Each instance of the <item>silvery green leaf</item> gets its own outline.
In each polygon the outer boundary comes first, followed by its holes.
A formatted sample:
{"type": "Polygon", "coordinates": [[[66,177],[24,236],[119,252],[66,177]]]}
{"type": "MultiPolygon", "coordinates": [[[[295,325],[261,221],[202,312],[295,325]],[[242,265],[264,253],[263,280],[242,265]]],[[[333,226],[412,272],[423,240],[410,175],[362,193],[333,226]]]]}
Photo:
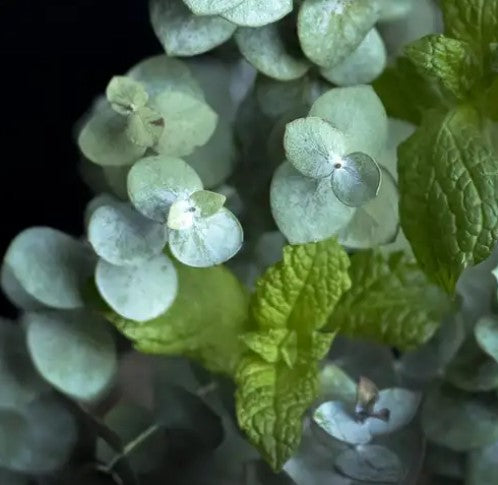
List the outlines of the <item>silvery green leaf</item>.
{"type": "Polygon", "coordinates": [[[278,81],[261,75],[256,78],[256,97],[261,111],[266,115],[273,118],[282,116],[287,112],[292,111],[300,107],[307,101],[306,96],[310,82],[306,76],[290,81],[278,81]]]}
{"type": "Polygon", "coordinates": [[[26,291],[16,277],[11,267],[4,262],[0,269],[0,289],[8,299],[12,303],[17,307],[24,310],[36,310],[44,307],[44,305],[26,291]]]}
{"type": "Polygon", "coordinates": [[[161,115],[155,111],[147,107],[139,108],[128,116],[128,122],[126,130],[126,133],[128,137],[134,144],[149,148],[155,145],[159,140],[163,131],[165,122],[161,115]]]}
{"type": "Polygon", "coordinates": [[[495,316],[487,316],[480,319],[474,329],[474,334],[480,348],[496,361],[498,361],[498,318],[495,316]]]}
{"type": "Polygon", "coordinates": [[[470,392],[485,391],[490,391],[498,388],[498,363],[481,350],[472,335],[463,345],[454,359],[449,365],[446,370],[446,380],[456,387],[470,392]]]}
{"type": "Polygon", "coordinates": [[[40,394],[48,389],[47,384],[40,377],[33,365],[31,359],[27,350],[24,332],[20,325],[14,323],[0,318],[0,381],[2,384],[2,390],[0,394],[0,408],[7,408],[18,409],[34,399],[40,394]]]}
{"type": "Polygon", "coordinates": [[[171,205],[178,199],[187,198],[194,192],[202,189],[202,182],[193,169],[182,160],[165,156],[150,156],[139,160],[131,169],[128,176],[128,191],[131,202],[139,212],[158,222],[166,222],[171,205]]]}
{"type": "Polygon", "coordinates": [[[384,43],[376,28],[372,28],[355,50],[347,57],[342,61],[334,65],[330,68],[321,68],[320,72],[322,76],[332,83],[341,86],[345,86],[370,83],[378,77],[383,71],[386,65],[387,55],[384,43]]]}
{"type": "Polygon", "coordinates": [[[317,99],[311,108],[309,115],[320,117],[332,124],[335,128],[347,135],[349,142],[346,153],[363,152],[374,158],[379,156],[384,150],[388,134],[388,126],[387,115],[380,99],[370,86],[360,85],[352,87],[335,88],[326,92],[317,99]]]}
{"type": "Polygon", "coordinates": [[[495,483],[498,476],[498,440],[496,442],[476,450],[470,452],[467,461],[465,483],[469,485],[476,485],[491,484],[495,483]]]}
{"type": "Polygon", "coordinates": [[[87,159],[99,165],[106,166],[116,166],[129,165],[141,157],[145,152],[146,148],[135,144],[129,139],[126,132],[127,128],[127,118],[119,114],[113,110],[108,102],[104,101],[98,103],[84,126],[79,134],[78,141],[79,148],[87,159]]]}
{"type": "Polygon", "coordinates": [[[380,7],[380,21],[385,22],[396,20],[405,17],[409,15],[411,11],[413,6],[416,2],[413,0],[378,0],[380,7]]]}
{"type": "Polygon", "coordinates": [[[193,225],[196,217],[200,217],[199,211],[190,199],[180,199],[173,203],[169,211],[167,223],[167,227],[172,230],[185,230],[190,229],[193,225]]]}
{"type": "Polygon", "coordinates": [[[397,455],[385,447],[377,445],[365,445],[343,451],[335,460],[335,465],[341,473],[353,479],[371,483],[379,483],[386,484],[390,483],[399,484],[403,474],[403,469],[402,464],[397,455]]]}
{"type": "Polygon", "coordinates": [[[81,290],[86,281],[92,273],[95,260],[91,250],[82,243],[63,233],[47,227],[33,227],[25,230],[15,237],[8,248],[4,258],[5,271],[25,292],[43,305],[63,309],[69,309],[83,306],[81,290]]]}
{"type": "Polygon", "coordinates": [[[98,194],[108,192],[109,188],[107,182],[104,177],[103,172],[103,166],[100,166],[90,161],[83,156],[80,156],[80,159],[78,163],[78,172],[82,180],[91,191],[94,194],[98,194]]]}
{"type": "Polygon", "coordinates": [[[337,236],[340,243],[349,248],[354,249],[365,249],[374,247],[394,241],[398,232],[399,227],[398,204],[398,192],[396,184],[392,176],[381,166],[382,180],[378,195],[373,199],[361,207],[356,208],[353,216],[351,220],[344,228],[340,230],[337,236]]]}
{"type": "Polygon", "coordinates": [[[127,183],[127,179],[129,171],[131,168],[130,164],[126,166],[106,166],[102,167],[103,177],[108,187],[108,191],[118,198],[122,201],[128,200],[127,183]]]}
{"type": "Polygon", "coordinates": [[[271,207],[273,216],[280,230],[292,244],[324,240],[336,234],[350,221],[354,214],[354,209],[343,204],[337,199],[332,190],[328,179],[317,180],[304,176],[293,167],[289,162],[285,162],[276,171],[273,178],[271,188],[271,207]]]}
{"type": "Polygon", "coordinates": [[[435,443],[449,448],[455,451],[466,451],[489,445],[498,440],[498,411],[495,400],[485,394],[472,394],[457,390],[448,386],[431,389],[426,396],[422,409],[422,424],[427,437],[435,443]]]}
{"type": "Polygon", "coordinates": [[[356,420],[353,413],[353,408],[339,401],[331,401],[322,404],[314,411],[313,418],[316,424],[317,424],[330,435],[336,439],[347,443],[356,445],[369,443],[372,438],[369,428],[366,422],[361,422],[356,420]]]}
{"type": "Polygon", "coordinates": [[[196,149],[192,154],[185,157],[185,161],[196,171],[206,188],[212,188],[216,187],[225,181],[232,173],[234,166],[236,150],[232,128],[224,119],[220,118],[212,136],[206,144],[196,149]]]}
{"type": "Polygon", "coordinates": [[[152,26],[156,35],[163,46],[167,54],[171,56],[192,56],[206,52],[230,39],[237,26],[220,17],[214,16],[197,16],[192,13],[181,0],[152,0],[150,4],[150,14],[152,26]]]}
{"type": "Polygon", "coordinates": [[[388,134],[385,149],[379,159],[384,167],[388,170],[397,182],[398,177],[397,164],[397,149],[400,144],[413,134],[416,128],[412,123],[402,120],[394,118],[388,118],[388,134]]]}
{"type": "Polygon", "coordinates": [[[271,78],[283,81],[290,81],[301,77],[308,71],[310,64],[304,59],[297,58],[289,53],[287,48],[276,24],[270,24],[262,27],[254,28],[245,27],[238,29],[235,35],[235,39],[242,55],[260,72],[271,78]]]}
{"type": "Polygon", "coordinates": [[[220,264],[232,258],[241,248],[243,241],[243,230],[237,218],[227,209],[221,208],[218,212],[207,218],[195,218],[190,228],[181,230],[170,230],[169,243],[171,252],[178,260],[187,265],[197,267],[208,267],[220,264]]]}
{"type": "Polygon", "coordinates": [[[347,403],[354,404],[356,398],[357,386],[355,382],[338,366],[334,364],[328,363],[321,369],[319,376],[320,384],[320,398],[325,399],[342,401],[347,403]]]}
{"type": "Polygon", "coordinates": [[[368,419],[368,426],[372,435],[388,434],[396,431],[402,428],[412,421],[416,414],[421,401],[421,395],[420,393],[401,388],[382,389],[379,393],[379,398],[374,407],[374,413],[382,409],[389,409],[390,413],[389,419],[386,422],[379,419],[368,419]]]}
{"type": "Polygon", "coordinates": [[[88,228],[88,225],[93,214],[97,209],[103,206],[113,205],[120,203],[114,197],[106,193],[103,193],[96,196],[89,201],[85,208],[84,215],[84,224],[85,228],[88,228]]]}
{"type": "Polygon", "coordinates": [[[169,57],[165,55],[158,55],[143,60],[130,69],[126,75],[144,84],[150,97],[154,97],[168,90],[175,91],[182,91],[195,97],[200,100],[204,99],[203,91],[187,65],[178,59],[169,57]]]}
{"type": "Polygon", "coordinates": [[[381,170],[375,161],[367,154],[360,152],[355,152],[344,156],[333,164],[333,169],[331,179],[331,186],[337,198],[346,205],[354,207],[359,207],[364,205],[376,197],[379,191],[381,182],[381,170]]]}
{"type": "Polygon", "coordinates": [[[224,195],[214,192],[202,190],[196,192],[191,195],[190,199],[202,217],[209,217],[217,213],[223,206],[225,204],[226,198],[224,195]]]}
{"type": "Polygon", "coordinates": [[[90,313],[78,310],[76,311],[52,311],[27,313],[23,317],[23,323],[26,327],[28,348],[36,368],[47,381],[60,391],[76,399],[90,401],[99,397],[108,386],[115,374],[117,357],[114,342],[106,322],[90,313]]]}
{"type": "Polygon", "coordinates": [[[168,310],[175,299],[178,285],[176,271],[169,258],[161,254],[142,263],[138,266],[114,266],[101,259],[96,266],[95,281],[100,294],[113,310],[125,318],[140,322],[150,320],[157,317],[168,310]]]}
{"type": "Polygon", "coordinates": [[[152,221],[125,204],[116,203],[114,204],[101,206],[93,212],[88,225],[88,238],[97,255],[114,265],[136,265],[160,253],[166,244],[167,238],[167,232],[162,224],[152,221]]]}
{"type": "Polygon", "coordinates": [[[320,66],[327,67],[332,67],[343,60],[354,51],[374,25],[378,19],[379,11],[377,4],[369,0],[357,0],[353,2],[345,2],[341,0],[304,0],[300,8],[298,18],[298,33],[302,49],[308,58],[320,66]]]}
{"type": "Polygon", "coordinates": [[[215,130],[218,119],[217,114],[203,101],[184,92],[178,91],[166,91],[153,98],[150,103],[151,107],[164,118],[164,127],[155,148],[159,154],[172,156],[182,156],[191,154],[196,148],[208,142],[215,130]]]}
{"type": "Polygon", "coordinates": [[[13,471],[29,473],[50,473],[60,468],[68,459],[76,443],[77,437],[77,428],[74,418],[64,406],[53,398],[47,396],[35,400],[16,410],[0,409],[0,465],[13,471]]]}
{"type": "Polygon", "coordinates": [[[239,26],[254,27],[258,27],[275,22],[291,12],[293,7],[293,0],[273,0],[269,2],[266,0],[245,0],[237,6],[223,12],[221,16],[239,26]]]}
{"type": "Polygon", "coordinates": [[[314,178],[322,178],[335,173],[336,167],[340,165],[347,169],[343,156],[347,145],[346,137],[329,123],[318,117],[307,117],[298,119],[287,124],[284,137],[284,148],[287,159],[303,175],[314,178]]]}
{"type": "Polygon", "coordinates": [[[245,0],[183,0],[184,2],[194,14],[199,15],[215,15],[219,14],[228,9],[235,7],[243,2],[245,0]]]}
{"type": "Polygon", "coordinates": [[[126,76],[114,76],[109,83],[106,89],[106,96],[113,109],[118,113],[124,115],[128,115],[136,110],[144,107],[147,103],[149,96],[142,84],[126,76]]]}
{"type": "Polygon", "coordinates": [[[270,266],[271,266],[282,260],[283,256],[283,249],[286,244],[286,240],[282,233],[278,231],[270,231],[262,234],[258,239],[254,248],[254,257],[255,261],[259,267],[265,270],[270,266]]]}

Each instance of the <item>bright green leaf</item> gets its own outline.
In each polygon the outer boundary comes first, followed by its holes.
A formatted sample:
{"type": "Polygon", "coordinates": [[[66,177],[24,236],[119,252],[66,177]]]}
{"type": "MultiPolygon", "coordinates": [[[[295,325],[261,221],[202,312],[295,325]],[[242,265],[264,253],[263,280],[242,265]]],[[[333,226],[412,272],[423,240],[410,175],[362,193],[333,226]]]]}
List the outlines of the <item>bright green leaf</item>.
{"type": "Polygon", "coordinates": [[[202,190],[203,191],[198,191],[192,194],[190,198],[196,208],[199,210],[201,217],[208,217],[218,212],[223,206],[225,204],[226,198],[224,195],[214,192],[202,190]]]}
{"type": "Polygon", "coordinates": [[[237,26],[220,17],[214,16],[195,16],[181,0],[152,0],[150,4],[150,14],[152,26],[156,35],[169,56],[192,56],[206,52],[229,40],[237,26]]]}
{"type": "Polygon", "coordinates": [[[428,283],[427,279],[414,262],[400,252],[386,256],[378,251],[366,251],[357,253],[351,257],[350,275],[352,283],[351,290],[343,296],[330,318],[327,328],[338,329],[344,334],[357,338],[366,338],[403,349],[407,349],[419,345],[429,339],[437,328],[442,317],[449,309],[449,301],[438,288],[428,283]]]}
{"type": "Polygon", "coordinates": [[[221,13],[223,17],[233,23],[239,26],[254,27],[258,27],[275,22],[291,12],[293,7],[293,0],[273,0],[269,2],[266,0],[245,0],[237,6],[221,13]]]}
{"type": "Polygon", "coordinates": [[[354,2],[344,2],[340,0],[304,0],[299,10],[298,23],[298,33],[302,49],[308,58],[321,67],[332,67],[342,61],[355,50],[374,25],[378,18],[379,11],[376,3],[369,0],[358,0],[354,2]]]}
{"type": "Polygon", "coordinates": [[[57,389],[70,396],[80,400],[91,401],[97,398],[106,390],[115,374],[117,364],[117,360],[114,342],[105,321],[83,311],[51,312],[26,313],[23,318],[23,323],[26,327],[28,347],[35,366],[42,376],[57,389]]]}
{"type": "Polygon", "coordinates": [[[400,216],[403,230],[421,267],[430,278],[450,293],[454,292],[456,282],[464,269],[477,264],[489,256],[498,238],[498,183],[496,166],[497,157],[483,129],[482,121],[477,111],[469,106],[461,106],[443,116],[434,114],[427,117],[419,130],[399,147],[400,216]]]}
{"type": "Polygon", "coordinates": [[[282,81],[289,81],[302,77],[308,70],[310,66],[306,60],[298,58],[289,53],[278,27],[276,24],[270,24],[263,27],[255,28],[239,28],[235,35],[236,42],[243,56],[259,71],[269,77],[282,81]]]}
{"type": "Polygon", "coordinates": [[[242,3],[245,0],[183,0],[184,2],[194,14],[199,15],[216,15],[221,13],[229,9],[233,8],[242,3]]]}
{"type": "Polygon", "coordinates": [[[115,76],[110,81],[106,89],[106,96],[113,109],[118,113],[123,115],[127,115],[145,106],[148,100],[149,96],[143,85],[128,77],[124,76],[115,76]]]}

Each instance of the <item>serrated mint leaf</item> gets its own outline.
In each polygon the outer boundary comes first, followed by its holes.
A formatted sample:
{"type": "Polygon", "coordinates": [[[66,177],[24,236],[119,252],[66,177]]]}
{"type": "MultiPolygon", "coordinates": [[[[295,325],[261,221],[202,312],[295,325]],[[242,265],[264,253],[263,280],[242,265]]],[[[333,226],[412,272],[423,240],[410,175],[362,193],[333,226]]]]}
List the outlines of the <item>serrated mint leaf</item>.
{"type": "Polygon", "coordinates": [[[295,57],[289,53],[287,48],[276,24],[270,24],[265,26],[257,28],[242,28],[238,29],[235,35],[235,39],[242,55],[259,71],[269,77],[282,81],[289,81],[302,77],[308,70],[310,66],[306,60],[295,57]]]}
{"type": "Polygon", "coordinates": [[[143,85],[128,77],[124,76],[115,76],[110,81],[106,89],[106,96],[113,109],[120,114],[127,115],[146,105],[149,97],[143,85]]]}
{"type": "Polygon", "coordinates": [[[239,26],[252,27],[260,27],[277,21],[292,11],[293,5],[293,0],[272,0],[271,2],[266,0],[245,0],[237,6],[225,11],[221,14],[224,18],[239,26]]]}
{"type": "Polygon", "coordinates": [[[328,329],[336,329],[348,336],[359,338],[365,338],[403,349],[408,349],[421,344],[430,338],[437,328],[442,317],[449,310],[449,303],[443,292],[429,283],[417,264],[400,252],[385,256],[379,251],[366,251],[352,255],[349,273],[352,283],[351,289],[343,295],[329,319],[328,329]]]}
{"type": "Polygon", "coordinates": [[[418,40],[405,47],[405,53],[410,60],[414,64],[421,75],[427,78],[436,80],[444,88],[459,100],[463,100],[469,97],[469,93],[481,76],[479,63],[469,45],[461,41],[450,38],[440,34],[432,34],[418,40]]]}
{"type": "Polygon", "coordinates": [[[436,82],[430,82],[426,80],[421,76],[412,62],[404,57],[400,57],[393,65],[386,68],[379,78],[374,81],[372,85],[378,95],[381,99],[389,116],[408,121],[418,125],[421,122],[423,113],[429,109],[446,108],[446,102],[436,82]]]}
{"type": "Polygon", "coordinates": [[[248,300],[245,290],[229,270],[221,266],[204,269],[193,268],[174,261],[174,265],[178,275],[178,291],[174,302],[167,312],[154,319],[141,323],[123,318],[108,308],[105,312],[105,317],[110,321],[126,336],[133,341],[135,347],[141,352],[164,355],[181,355],[196,360],[212,372],[233,375],[242,350],[242,343],[238,337],[246,331],[248,300]]]}
{"type": "Polygon", "coordinates": [[[407,140],[399,146],[398,153],[399,157],[400,215],[403,230],[412,247],[420,266],[430,278],[451,294],[460,275],[465,268],[479,263],[490,255],[498,238],[498,201],[497,156],[485,133],[482,120],[475,108],[466,105],[454,109],[445,115],[431,113],[426,117],[421,127],[407,140]]]}
{"type": "Polygon", "coordinates": [[[151,147],[157,143],[161,137],[165,123],[163,117],[157,112],[147,107],[142,107],[129,115],[128,122],[126,130],[126,134],[131,141],[138,146],[151,147]]]}
{"type": "Polygon", "coordinates": [[[376,2],[368,0],[358,0],[354,2],[345,2],[341,0],[304,0],[300,8],[298,18],[298,32],[301,46],[306,56],[316,64],[323,67],[332,67],[342,61],[357,48],[367,33],[371,30],[378,18],[379,12],[376,2]]]}
{"type": "Polygon", "coordinates": [[[233,8],[240,4],[244,2],[244,0],[183,0],[184,2],[194,14],[201,16],[202,15],[216,15],[221,13],[226,10],[233,8]]]}
{"type": "Polygon", "coordinates": [[[218,212],[224,205],[226,200],[226,196],[215,192],[202,190],[193,193],[190,198],[196,208],[199,210],[201,217],[208,217],[218,212]]]}
{"type": "Polygon", "coordinates": [[[169,56],[192,56],[206,52],[230,39],[237,26],[218,16],[195,16],[181,0],[151,0],[150,5],[150,14],[152,26],[156,35],[169,56]]]}

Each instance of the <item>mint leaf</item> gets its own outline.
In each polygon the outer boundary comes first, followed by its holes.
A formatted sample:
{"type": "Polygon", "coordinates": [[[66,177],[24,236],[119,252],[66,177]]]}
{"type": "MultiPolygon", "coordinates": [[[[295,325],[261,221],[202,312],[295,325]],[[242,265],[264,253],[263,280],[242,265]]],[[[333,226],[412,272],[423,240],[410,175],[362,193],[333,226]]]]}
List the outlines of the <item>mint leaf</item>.
{"type": "Polygon", "coordinates": [[[170,355],[182,355],[198,361],[210,371],[232,375],[240,356],[240,344],[238,336],[246,330],[247,310],[247,297],[243,288],[230,271],[221,266],[204,269],[197,269],[174,262],[178,275],[178,293],[174,302],[167,312],[155,319],[140,323],[121,317],[110,310],[105,310],[105,316],[126,336],[133,341],[137,350],[147,353],[170,355]]]}
{"type": "Polygon", "coordinates": [[[438,34],[433,34],[422,38],[405,47],[405,53],[424,77],[435,80],[458,99],[463,100],[468,97],[469,93],[481,76],[480,67],[477,59],[474,55],[469,44],[438,34]]]}
{"type": "Polygon", "coordinates": [[[475,265],[489,256],[498,238],[498,208],[497,157],[482,126],[482,121],[476,109],[470,106],[461,106],[444,115],[431,112],[416,132],[398,148],[399,157],[400,213],[402,228],[421,267],[431,279],[452,294],[458,277],[466,267],[475,265]]]}
{"type": "Polygon", "coordinates": [[[242,338],[249,350],[239,364],[235,379],[237,384],[236,403],[239,425],[247,434],[251,442],[257,447],[274,470],[279,470],[296,449],[301,439],[303,414],[319,393],[318,361],[327,354],[335,334],[320,331],[341,295],[351,284],[346,270],[349,264],[347,255],[334,238],[323,242],[294,246],[286,246],[283,261],[271,267],[259,281],[251,303],[251,312],[257,330],[247,334],[242,338]]]}
{"type": "Polygon", "coordinates": [[[329,330],[338,330],[349,337],[369,339],[402,349],[409,349],[421,344],[429,339],[437,328],[442,317],[449,308],[448,299],[435,285],[431,285],[416,263],[401,252],[393,253],[387,256],[379,251],[372,250],[357,253],[351,257],[351,266],[349,272],[352,283],[351,289],[343,295],[330,318],[327,326],[329,330]]]}

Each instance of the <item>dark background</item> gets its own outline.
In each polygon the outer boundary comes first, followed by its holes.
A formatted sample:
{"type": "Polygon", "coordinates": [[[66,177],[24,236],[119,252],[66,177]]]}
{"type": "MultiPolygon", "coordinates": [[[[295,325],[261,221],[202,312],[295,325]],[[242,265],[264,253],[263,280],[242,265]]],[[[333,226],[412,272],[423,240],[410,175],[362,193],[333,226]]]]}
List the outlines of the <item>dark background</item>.
{"type": "MultiPolygon", "coordinates": [[[[11,239],[24,228],[35,225],[50,226],[77,236],[83,233],[83,210],[91,195],[78,175],[78,151],[73,138],[73,125],[88,108],[94,97],[105,89],[106,84],[114,74],[121,74],[144,57],[161,52],[161,48],[150,27],[146,0],[0,0],[0,257],[2,257],[11,239]]],[[[4,297],[0,295],[0,315],[12,316],[16,313],[4,297]]]]}

